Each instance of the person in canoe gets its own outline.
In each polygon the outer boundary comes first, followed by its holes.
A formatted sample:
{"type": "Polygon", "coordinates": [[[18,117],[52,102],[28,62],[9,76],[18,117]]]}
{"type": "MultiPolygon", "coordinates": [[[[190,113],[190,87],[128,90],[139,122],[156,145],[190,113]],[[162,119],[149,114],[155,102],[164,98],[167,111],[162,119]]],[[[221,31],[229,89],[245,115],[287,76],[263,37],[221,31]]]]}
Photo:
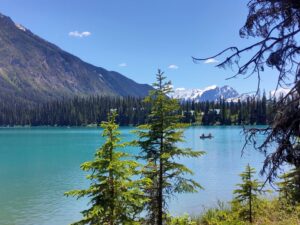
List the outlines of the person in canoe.
{"type": "Polygon", "coordinates": [[[207,135],[206,136],[203,132],[200,137],[202,139],[208,138],[212,138],[213,137],[211,133],[210,133],[207,135]]]}

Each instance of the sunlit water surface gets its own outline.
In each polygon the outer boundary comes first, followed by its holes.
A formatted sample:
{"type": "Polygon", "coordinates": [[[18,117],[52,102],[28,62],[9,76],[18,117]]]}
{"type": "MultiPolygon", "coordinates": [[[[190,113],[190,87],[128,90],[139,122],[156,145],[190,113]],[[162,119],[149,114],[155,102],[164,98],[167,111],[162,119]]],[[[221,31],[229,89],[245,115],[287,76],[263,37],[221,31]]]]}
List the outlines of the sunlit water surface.
{"type": "MultiPolygon", "coordinates": [[[[62,194],[68,190],[88,187],[89,182],[85,179],[85,175],[80,169],[80,164],[93,158],[95,150],[105,141],[100,135],[102,129],[94,128],[0,128],[0,225],[65,225],[76,221],[81,218],[80,211],[86,208],[87,199],[78,200],[66,197],[62,194]]],[[[247,162],[259,170],[262,165],[263,156],[249,147],[241,158],[241,150],[244,143],[244,138],[242,134],[242,127],[190,127],[185,131],[186,142],[183,146],[206,151],[205,155],[197,159],[181,159],[182,162],[189,166],[195,173],[194,178],[206,189],[194,194],[182,194],[172,199],[169,205],[171,213],[179,215],[183,213],[198,214],[205,208],[216,205],[218,200],[227,201],[232,198],[232,191],[240,180],[238,174],[242,172],[247,162]],[[201,140],[198,136],[203,133],[211,133],[214,137],[213,139],[201,140]]],[[[121,128],[123,141],[132,140],[135,136],[129,132],[134,128],[121,128]]],[[[125,149],[132,153],[137,153],[138,149],[130,148],[125,149]]]]}

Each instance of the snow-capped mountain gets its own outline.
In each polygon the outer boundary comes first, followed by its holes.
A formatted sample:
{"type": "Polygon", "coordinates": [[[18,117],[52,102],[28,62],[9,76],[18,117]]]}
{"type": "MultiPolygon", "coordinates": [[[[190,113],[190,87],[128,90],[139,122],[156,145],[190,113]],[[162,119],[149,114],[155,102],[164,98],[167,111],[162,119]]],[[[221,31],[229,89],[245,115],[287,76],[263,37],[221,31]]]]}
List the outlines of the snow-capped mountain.
{"type": "MultiPolygon", "coordinates": [[[[266,97],[270,100],[274,99],[274,98],[278,99],[285,96],[289,93],[291,89],[287,88],[278,88],[278,89],[270,91],[267,95],[266,97]]],[[[237,97],[231,98],[226,99],[226,101],[231,102],[238,102],[238,100],[243,101],[245,101],[250,98],[251,99],[256,98],[260,98],[263,96],[261,95],[257,95],[256,92],[251,92],[253,93],[247,93],[241,94],[237,97]]]]}
{"type": "MultiPolygon", "coordinates": [[[[256,94],[255,90],[254,92],[246,93],[239,94],[235,89],[227,85],[221,87],[215,86],[217,85],[213,85],[202,89],[194,89],[178,88],[174,89],[174,91],[170,96],[170,97],[184,101],[190,101],[194,100],[195,102],[212,101],[216,101],[220,99],[224,99],[228,102],[232,102],[245,101],[250,98],[256,98],[260,96],[256,95],[256,94]]],[[[268,96],[266,97],[274,98],[274,97],[278,99],[279,98],[286,95],[291,89],[287,88],[279,88],[276,90],[270,91],[268,96]]]]}
{"type": "Polygon", "coordinates": [[[274,90],[270,92],[271,96],[271,98],[276,97],[274,98],[279,98],[286,95],[287,94],[292,90],[288,88],[279,88],[276,90],[274,90]]]}
{"type": "Polygon", "coordinates": [[[237,96],[238,97],[228,98],[225,100],[228,102],[236,102],[240,101],[243,102],[243,101],[247,101],[247,99],[251,99],[256,98],[256,94],[252,94],[244,93],[237,96]]]}
{"type": "Polygon", "coordinates": [[[221,99],[226,99],[235,98],[239,96],[239,94],[236,90],[229,86],[217,87],[219,86],[213,85],[202,89],[192,89],[178,88],[174,89],[174,91],[171,96],[173,98],[184,100],[186,101],[191,100],[195,100],[196,102],[207,101],[215,101],[221,99]]]}

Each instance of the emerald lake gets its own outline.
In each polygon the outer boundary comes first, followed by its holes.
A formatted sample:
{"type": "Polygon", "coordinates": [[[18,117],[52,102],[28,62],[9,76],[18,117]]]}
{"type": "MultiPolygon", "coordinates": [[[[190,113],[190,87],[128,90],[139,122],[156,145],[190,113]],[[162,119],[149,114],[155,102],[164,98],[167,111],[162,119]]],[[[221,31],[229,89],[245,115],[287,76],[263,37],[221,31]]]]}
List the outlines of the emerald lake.
{"type": "MultiPolygon", "coordinates": [[[[80,168],[80,164],[93,158],[94,152],[103,142],[100,128],[0,128],[0,225],[66,225],[76,221],[81,218],[80,211],[86,208],[87,199],[76,200],[76,198],[68,198],[63,195],[68,190],[86,188],[89,184],[80,168]]],[[[179,159],[195,172],[194,178],[206,189],[194,194],[183,194],[176,197],[169,203],[170,212],[177,215],[187,212],[191,214],[198,214],[207,207],[216,205],[218,200],[227,201],[232,198],[232,191],[235,187],[235,184],[240,182],[239,174],[244,170],[245,165],[249,163],[259,171],[262,166],[263,155],[255,151],[249,146],[242,157],[241,150],[244,143],[244,138],[241,127],[235,126],[219,126],[206,127],[189,127],[185,132],[186,143],[181,145],[198,150],[202,150],[207,153],[198,159],[179,159]],[[215,138],[202,140],[198,136],[203,133],[211,133],[215,138]]],[[[134,128],[121,127],[123,141],[133,140],[134,136],[130,131],[134,128]]],[[[125,150],[136,154],[140,150],[130,147],[125,150]]]]}

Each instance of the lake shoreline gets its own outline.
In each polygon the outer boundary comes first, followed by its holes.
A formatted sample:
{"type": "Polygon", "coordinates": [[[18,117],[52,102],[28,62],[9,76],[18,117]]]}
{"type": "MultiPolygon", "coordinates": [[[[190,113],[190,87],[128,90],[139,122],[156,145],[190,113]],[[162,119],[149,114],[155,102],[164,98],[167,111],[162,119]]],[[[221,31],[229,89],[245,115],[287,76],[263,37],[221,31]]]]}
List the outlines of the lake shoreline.
{"type": "MultiPolygon", "coordinates": [[[[16,125],[12,126],[0,126],[0,129],[11,128],[102,128],[98,125],[87,125],[71,126],[65,125],[67,126],[62,126],[44,125],[38,125],[34,126],[30,125],[23,125],[25,126],[19,125],[16,125]]],[[[192,124],[193,125],[187,124],[189,128],[190,127],[264,127],[269,126],[268,124],[252,125],[230,125],[210,125],[192,124]]],[[[140,126],[141,125],[119,125],[120,129],[121,128],[131,127],[132,128],[140,126]]]]}

